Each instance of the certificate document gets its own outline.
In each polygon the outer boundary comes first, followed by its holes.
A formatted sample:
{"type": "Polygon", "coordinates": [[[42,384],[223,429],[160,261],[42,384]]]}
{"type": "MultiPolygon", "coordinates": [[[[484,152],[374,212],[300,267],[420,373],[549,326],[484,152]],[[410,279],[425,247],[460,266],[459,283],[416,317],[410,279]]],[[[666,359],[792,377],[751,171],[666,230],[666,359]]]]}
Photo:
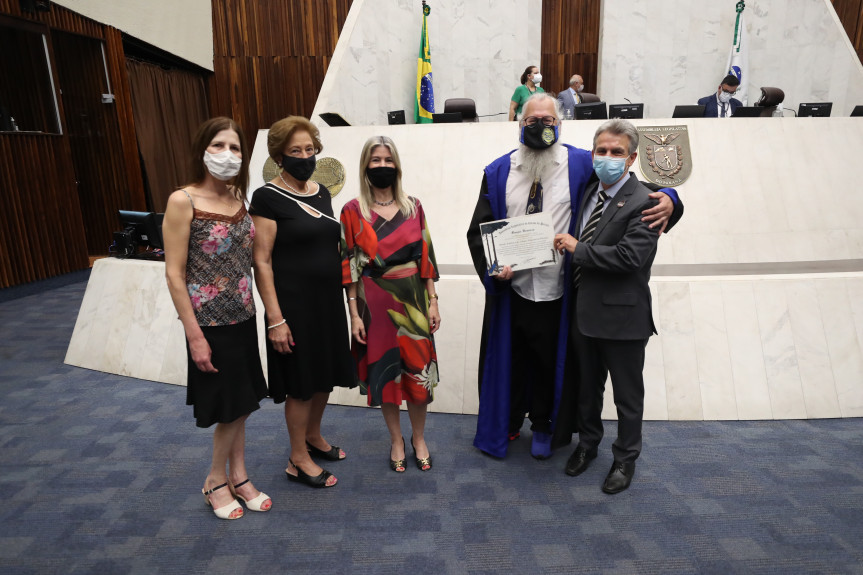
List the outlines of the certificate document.
{"type": "Polygon", "coordinates": [[[516,217],[480,224],[480,228],[489,275],[496,273],[508,265],[515,271],[556,264],[560,256],[553,247],[554,231],[551,214],[546,212],[516,217]]]}

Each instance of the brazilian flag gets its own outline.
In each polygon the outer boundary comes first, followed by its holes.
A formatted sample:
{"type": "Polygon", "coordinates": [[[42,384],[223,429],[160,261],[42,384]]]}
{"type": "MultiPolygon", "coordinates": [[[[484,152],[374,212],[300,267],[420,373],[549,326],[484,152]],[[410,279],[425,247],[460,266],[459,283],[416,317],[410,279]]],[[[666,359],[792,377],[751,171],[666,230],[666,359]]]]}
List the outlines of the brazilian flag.
{"type": "Polygon", "coordinates": [[[423,9],[423,21],[419,54],[417,64],[416,98],[415,111],[415,123],[429,123],[433,122],[432,115],[434,112],[434,98],[432,82],[432,69],[430,59],[430,52],[427,31],[426,19],[430,11],[430,7],[424,4],[423,9]]]}

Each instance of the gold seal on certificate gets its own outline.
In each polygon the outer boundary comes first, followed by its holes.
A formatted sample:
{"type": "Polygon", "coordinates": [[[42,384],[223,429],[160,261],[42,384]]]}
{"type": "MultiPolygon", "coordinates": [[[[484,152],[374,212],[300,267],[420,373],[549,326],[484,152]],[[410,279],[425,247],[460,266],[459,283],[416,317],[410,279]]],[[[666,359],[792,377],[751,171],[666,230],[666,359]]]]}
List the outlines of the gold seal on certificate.
{"type": "Polygon", "coordinates": [[[514,271],[557,264],[560,255],[554,250],[553,239],[555,234],[551,216],[547,211],[535,214],[511,218],[480,224],[480,228],[489,275],[494,275],[508,265],[514,271]]]}

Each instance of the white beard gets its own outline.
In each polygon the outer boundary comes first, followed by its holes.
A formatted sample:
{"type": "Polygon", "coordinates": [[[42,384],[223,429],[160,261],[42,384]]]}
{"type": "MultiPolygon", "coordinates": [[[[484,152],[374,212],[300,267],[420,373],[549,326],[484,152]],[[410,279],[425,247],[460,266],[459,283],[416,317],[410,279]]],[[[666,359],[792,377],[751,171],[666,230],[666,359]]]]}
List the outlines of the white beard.
{"type": "Polygon", "coordinates": [[[532,148],[520,143],[516,153],[516,161],[521,164],[520,169],[527,174],[534,180],[540,180],[545,173],[554,165],[556,151],[561,144],[559,141],[547,148],[540,150],[532,148]]]}

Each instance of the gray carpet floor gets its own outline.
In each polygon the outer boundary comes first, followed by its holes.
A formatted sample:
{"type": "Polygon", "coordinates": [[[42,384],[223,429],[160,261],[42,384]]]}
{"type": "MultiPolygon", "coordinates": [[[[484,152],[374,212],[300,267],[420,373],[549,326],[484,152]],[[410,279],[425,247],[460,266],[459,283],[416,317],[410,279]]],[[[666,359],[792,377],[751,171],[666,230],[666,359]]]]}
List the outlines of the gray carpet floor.
{"type": "MultiPolygon", "coordinates": [[[[541,463],[530,458],[527,426],[505,460],[489,459],[471,446],[476,417],[431,414],[426,435],[435,460],[433,471],[422,473],[412,466],[401,476],[388,470],[388,440],[379,410],[328,406],[323,424],[327,438],[347,451],[348,460],[327,465],[341,480],[334,489],[315,490],[286,480],[287,438],[282,410],[268,401],[250,417],[247,430],[247,463],[254,482],[275,500],[270,513],[250,513],[238,521],[219,521],[203,503],[200,490],[207,468],[212,430],[196,429],[182,388],[70,367],[62,363],[86,283],[60,281],[0,295],[0,573],[90,573],[133,574],[176,573],[724,573],[863,573],[863,419],[753,422],[646,422],[644,448],[631,489],[613,497],[599,490],[612,459],[608,437],[591,469],[576,479],[562,473],[568,449],[541,463]]],[[[614,422],[606,430],[613,438],[614,422]]]]}

